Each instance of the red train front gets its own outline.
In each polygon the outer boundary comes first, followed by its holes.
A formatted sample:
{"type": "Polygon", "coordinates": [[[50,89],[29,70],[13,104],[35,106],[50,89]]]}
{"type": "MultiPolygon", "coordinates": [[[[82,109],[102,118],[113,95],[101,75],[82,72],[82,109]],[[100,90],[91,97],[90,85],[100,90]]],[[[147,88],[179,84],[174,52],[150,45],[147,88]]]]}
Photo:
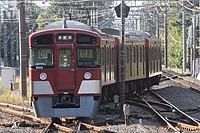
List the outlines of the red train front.
{"type": "Polygon", "coordinates": [[[100,37],[97,33],[90,31],[84,30],[80,30],[67,28],[67,29],[44,30],[39,32],[34,33],[29,37],[30,57],[30,78],[31,100],[37,117],[61,117],[65,116],[76,117],[91,117],[96,113],[100,98],[101,94],[101,76],[100,53],[100,37]]]}

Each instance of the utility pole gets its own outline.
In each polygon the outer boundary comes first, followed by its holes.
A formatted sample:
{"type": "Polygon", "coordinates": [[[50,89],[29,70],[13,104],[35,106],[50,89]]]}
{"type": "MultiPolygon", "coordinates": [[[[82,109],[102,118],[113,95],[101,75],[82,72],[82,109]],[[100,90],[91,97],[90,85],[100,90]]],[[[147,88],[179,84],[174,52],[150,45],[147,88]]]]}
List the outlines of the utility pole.
{"type": "Polygon", "coordinates": [[[7,39],[8,41],[7,32],[7,26],[8,26],[6,21],[7,15],[6,11],[4,9],[3,14],[3,40],[4,54],[4,65],[5,67],[8,66],[8,60],[7,47],[8,45],[7,42],[8,44],[7,39]]]}
{"type": "MultiPolygon", "coordinates": [[[[10,39],[11,37],[11,48],[10,46],[11,55],[10,66],[12,67],[16,66],[14,64],[14,54],[15,56],[14,49],[15,44],[14,37],[14,31],[12,31],[10,37],[11,35],[10,39]]],[[[14,29],[14,23],[11,23],[10,25],[11,29],[14,29]]],[[[13,11],[10,11],[10,14],[12,20],[13,18],[13,11]]]]}
{"type": "Polygon", "coordinates": [[[192,18],[192,27],[193,31],[192,44],[192,53],[193,65],[192,63],[193,69],[192,68],[193,71],[192,76],[195,77],[196,77],[196,52],[195,54],[196,46],[196,15],[195,12],[192,18]]]}
{"type": "Polygon", "coordinates": [[[19,8],[18,7],[19,13],[19,37],[20,53],[20,79],[21,95],[24,98],[28,97],[27,96],[27,61],[26,48],[27,50],[26,43],[26,38],[25,21],[25,4],[24,0],[18,0],[18,4],[19,8]]]}
{"type": "MultiPolygon", "coordinates": [[[[156,37],[159,38],[160,36],[159,27],[160,29],[159,18],[159,14],[157,13],[155,13],[156,17],[156,37]]],[[[156,8],[157,8],[157,7],[156,6],[156,8]]]]}
{"type": "Polygon", "coordinates": [[[136,27],[135,25],[135,30],[138,30],[138,19],[136,17],[136,25],[135,23],[136,27]]]}
{"type": "Polygon", "coordinates": [[[121,109],[123,109],[123,106],[125,102],[125,45],[124,47],[125,43],[125,14],[126,16],[125,9],[125,2],[122,0],[121,7],[121,22],[122,26],[121,33],[121,40],[122,38],[121,43],[121,86],[120,90],[121,88],[121,94],[120,92],[121,96],[120,97],[121,109]]]}
{"type": "Polygon", "coordinates": [[[182,14],[182,20],[183,34],[183,66],[182,73],[185,73],[186,71],[186,14],[185,5],[185,1],[183,1],[182,14]]]}
{"type": "Polygon", "coordinates": [[[120,61],[121,65],[120,66],[121,71],[120,73],[121,75],[120,80],[121,78],[120,83],[120,107],[121,109],[120,110],[122,116],[123,112],[123,106],[125,102],[125,45],[124,47],[125,43],[125,18],[128,17],[128,12],[129,14],[130,7],[126,6],[125,2],[123,1],[125,0],[122,0],[120,4],[116,7],[115,8],[115,12],[116,10],[117,17],[121,17],[121,22],[122,26],[121,33],[121,40],[120,57],[120,61]]]}
{"type": "Polygon", "coordinates": [[[165,36],[164,41],[164,57],[165,61],[164,59],[165,63],[165,68],[168,68],[168,25],[167,18],[168,20],[167,15],[167,4],[165,4],[164,15],[164,38],[165,36]]]}

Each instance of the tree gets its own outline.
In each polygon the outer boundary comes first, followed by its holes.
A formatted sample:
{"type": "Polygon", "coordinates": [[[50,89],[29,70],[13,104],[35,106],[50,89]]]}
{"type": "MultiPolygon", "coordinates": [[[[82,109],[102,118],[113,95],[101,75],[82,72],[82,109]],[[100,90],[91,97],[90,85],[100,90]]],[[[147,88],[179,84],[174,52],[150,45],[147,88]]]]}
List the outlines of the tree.
{"type": "Polygon", "coordinates": [[[73,1],[73,3],[71,2],[54,2],[50,4],[52,5],[42,11],[38,16],[37,20],[36,21],[38,24],[38,30],[40,30],[46,25],[52,22],[53,22],[66,19],[70,19],[82,22],[88,25],[90,25],[92,20],[92,11],[96,11],[99,14],[97,18],[99,22],[106,18],[101,14],[105,14],[105,10],[107,10],[112,3],[113,2],[107,1],[97,1],[93,2],[89,1],[83,2],[79,2],[73,1]]]}
{"type": "Polygon", "coordinates": [[[173,68],[181,68],[182,66],[182,56],[183,58],[182,53],[183,48],[182,39],[183,37],[182,32],[182,28],[180,24],[176,22],[178,22],[180,20],[178,16],[177,15],[177,10],[175,9],[171,9],[169,24],[167,25],[169,25],[168,30],[168,36],[169,34],[168,41],[168,50],[169,54],[168,52],[169,58],[168,57],[169,61],[169,66],[173,68]]]}

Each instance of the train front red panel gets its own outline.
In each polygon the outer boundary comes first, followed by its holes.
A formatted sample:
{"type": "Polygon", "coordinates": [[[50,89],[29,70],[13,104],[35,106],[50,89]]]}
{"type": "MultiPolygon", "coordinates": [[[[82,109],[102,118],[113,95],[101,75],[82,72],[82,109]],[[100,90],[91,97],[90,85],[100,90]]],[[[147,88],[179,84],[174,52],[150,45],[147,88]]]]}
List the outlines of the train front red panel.
{"type": "Polygon", "coordinates": [[[30,79],[31,83],[30,81],[31,96],[48,95],[57,95],[57,92],[55,88],[54,73],[54,69],[48,70],[38,69],[36,70],[30,70],[30,79]],[[44,75],[46,76],[45,80],[43,76],[44,75]]]}
{"type": "Polygon", "coordinates": [[[100,95],[101,93],[101,69],[99,68],[94,68],[82,69],[80,68],[75,70],[75,95],[100,95]],[[87,77],[85,76],[88,72],[89,73],[91,77],[92,78],[87,79],[87,77]]]}

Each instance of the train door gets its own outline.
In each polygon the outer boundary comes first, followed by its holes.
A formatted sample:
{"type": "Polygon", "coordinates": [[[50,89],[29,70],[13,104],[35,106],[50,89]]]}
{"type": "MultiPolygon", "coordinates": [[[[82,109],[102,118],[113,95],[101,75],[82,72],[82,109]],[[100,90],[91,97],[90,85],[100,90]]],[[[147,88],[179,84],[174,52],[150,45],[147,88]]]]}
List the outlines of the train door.
{"type": "Polygon", "coordinates": [[[56,60],[55,64],[56,72],[55,70],[56,80],[56,86],[59,93],[60,90],[60,92],[72,89],[74,89],[74,57],[73,58],[74,54],[72,51],[74,51],[74,49],[72,45],[57,45],[56,50],[56,60]]]}

